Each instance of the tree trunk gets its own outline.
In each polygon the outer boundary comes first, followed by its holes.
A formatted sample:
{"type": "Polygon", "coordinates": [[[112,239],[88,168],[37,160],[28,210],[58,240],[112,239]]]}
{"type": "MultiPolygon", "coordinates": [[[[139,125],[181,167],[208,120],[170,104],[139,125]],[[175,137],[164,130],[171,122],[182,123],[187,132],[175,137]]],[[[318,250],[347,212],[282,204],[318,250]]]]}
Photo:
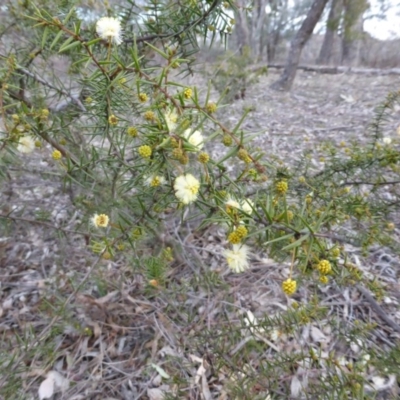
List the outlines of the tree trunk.
{"type": "Polygon", "coordinates": [[[343,27],[342,50],[342,64],[349,66],[358,66],[360,59],[360,53],[362,41],[364,33],[363,28],[363,14],[369,7],[368,0],[344,0],[344,9],[345,11],[343,27]]]}
{"type": "Polygon", "coordinates": [[[284,70],[279,80],[274,83],[271,88],[279,90],[290,90],[295,77],[297,68],[303,48],[310,37],[316,25],[319,20],[328,1],[329,0],[314,0],[314,1],[307,15],[295,37],[292,41],[291,46],[284,70]]]}
{"type": "Polygon", "coordinates": [[[260,44],[262,32],[263,27],[266,14],[265,9],[268,0],[254,0],[253,6],[252,17],[251,46],[253,51],[253,55],[254,59],[259,59],[260,55],[260,44]]]}
{"type": "Polygon", "coordinates": [[[267,56],[268,62],[272,62],[275,59],[276,51],[280,41],[283,28],[285,24],[288,2],[288,0],[285,0],[282,5],[281,10],[280,8],[279,19],[277,23],[276,20],[272,30],[268,35],[267,40],[267,56]]]}
{"type": "Polygon", "coordinates": [[[316,62],[318,64],[329,64],[332,58],[332,51],[335,38],[337,34],[338,29],[341,18],[341,14],[343,6],[342,0],[332,0],[331,7],[329,14],[328,19],[326,26],[326,30],[320,52],[316,62]]]}
{"type": "Polygon", "coordinates": [[[236,33],[238,47],[241,54],[248,52],[250,56],[250,37],[247,16],[246,4],[245,0],[239,0],[237,4],[237,8],[235,13],[236,21],[235,29],[236,33]]]}

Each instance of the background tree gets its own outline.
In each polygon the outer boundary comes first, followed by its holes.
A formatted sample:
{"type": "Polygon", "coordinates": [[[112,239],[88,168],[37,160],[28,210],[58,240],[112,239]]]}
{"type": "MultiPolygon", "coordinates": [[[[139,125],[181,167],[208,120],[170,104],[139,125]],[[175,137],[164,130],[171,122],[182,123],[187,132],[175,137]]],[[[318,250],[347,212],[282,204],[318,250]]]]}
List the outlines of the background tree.
{"type": "Polygon", "coordinates": [[[331,4],[328,19],[326,25],[326,30],[320,52],[316,62],[319,64],[328,64],[331,60],[333,47],[335,38],[337,35],[340,24],[341,19],[341,15],[343,7],[343,0],[331,0],[331,4]]]}
{"type": "Polygon", "coordinates": [[[364,31],[363,27],[364,21],[364,14],[370,6],[367,0],[344,0],[344,12],[342,40],[342,64],[350,66],[357,66],[360,61],[360,54],[362,42],[364,35],[364,31]]]}
{"type": "MultiPolygon", "coordinates": [[[[266,42],[267,54],[267,59],[269,63],[273,62],[275,57],[276,51],[282,37],[283,31],[285,26],[288,19],[288,0],[278,1],[270,1],[270,6],[268,15],[266,21],[266,25],[265,36],[262,37],[261,40],[266,42]]],[[[262,43],[262,47],[265,47],[264,43],[262,43]]]]}
{"type": "Polygon", "coordinates": [[[250,43],[251,36],[250,38],[250,33],[248,17],[248,9],[246,6],[246,0],[238,0],[237,5],[234,10],[235,10],[235,26],[236,38],[239,50],[242,55],[246,47],[248,52],[251,48],[250,43]]]}
{"type": "Polygon", "coordinates": [[[315,0],[310,9],[298,32],[292,41],[288,57],[282,74],[279,80],[274,83],[271,87],[274,89],[283,90],[289,90],[293,83],[296,73],[302,51],[304,46],[310,37],[323,12],[328,0],[315,0]]]}
{"type": "Polygon", "coordinates": [[[269,0],[254,0],[253,6],[251,14],[251,45],[253,52],[253,60],[259,60],[261,56],[262,52],[262,41],[263,27],[265,23],[266,17],[266,6],[269,0]]]}

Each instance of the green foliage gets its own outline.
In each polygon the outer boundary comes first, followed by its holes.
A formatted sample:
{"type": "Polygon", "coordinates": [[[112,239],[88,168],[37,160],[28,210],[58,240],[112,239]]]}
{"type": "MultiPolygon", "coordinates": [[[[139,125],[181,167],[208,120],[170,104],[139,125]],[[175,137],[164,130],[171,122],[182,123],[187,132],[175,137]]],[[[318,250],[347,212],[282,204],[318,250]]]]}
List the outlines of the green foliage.
{"type": "Polygon", "coordinates": [[[222,96],[222,101],[225,103],[230,103],[237,99],[242,99],[246,97],[246,92],[250,90],[251,92],[251,86],[257,82],[259,77],[267,73],[267,67],[260,67],[256,69],[252,67],[253,61],[250,57],[250,51],[246,46],[240,54],[233,54],[228,52],[222,56],[215,66],[216,69],[211,76],[211,80],[214,86],[222,96]]]}

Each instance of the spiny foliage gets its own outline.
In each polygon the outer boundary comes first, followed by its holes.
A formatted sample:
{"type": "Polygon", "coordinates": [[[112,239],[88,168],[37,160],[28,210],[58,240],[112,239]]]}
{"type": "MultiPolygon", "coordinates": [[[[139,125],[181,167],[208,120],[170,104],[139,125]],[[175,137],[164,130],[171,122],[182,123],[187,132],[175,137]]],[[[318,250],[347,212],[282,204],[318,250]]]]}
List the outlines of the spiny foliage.
{"type": "MultiPolygon", "coordinates": [[[[215,224],[226,230],[225,262],[235,273],[249,268],[249,251],[264,252],[280,261],[291,260],[288,275],[282,283],[282,291],[293,296],[300,287],[307,286],[315,293],[330,280],[341,288],[364,284],[379,298],[384,294],[380,282],[363,276],[361,270],[348,259],[343,243],[350,242],[366,250],[373,243],[395,247],[391,236],[398,213],[400,152],[393,143],[382,139],[383,123],[400,97],[399,93],[392,94],[378,111],[372,127],[371,143],[364,147],[355,142],[337,148],[330,142],[321,147],[320,169],[316,170],[307,154],[294,167],[276,158],[266,159],[261,151],[252,147],[250,135],[242,129],[244,118],[252,111],[248,108],[233,127],[227,126],[220,120],[221,101],[211,97],[210,85],[206,89],[185,85],[183,76],[191,69],[199,37],[213,41],[218,30],[223,37],[229,20],[219,0],[209,2],[151,2],[141,9],[131,0],[116,11],[104,6],[101,16],[108,14],[113,34],[98,29],[97,23],[86,23],[79,18],[73,2],[64,0],[60,7],[51,1],[12,3],[10,12],[17,21],[24,21],[24,34],[30,46],[9,49],[1,57],[4,62],[0,70],[0,103],[4,126],[1,139],[1,170],[6,180],[8,168],[33,152],[39,152],[53,164],[65,188],[71,189],[74,204],[83,214],[80,227],[88,239],[88,246],[98,258],[108,260],[123,256],[148,283],[150,296],[153,289],[169,289],[168,271],[172,263],[180,257],[178,245],[170,247],[164,239],[169,233],[171,220],[179,220],[180,230],[190,225],[199,231],[215,224]],[[30,70],[34,61],[48,62],[59,53],[70,63],[69,79],[80,86],[80,95],[73,95],[58,77],[30,70]],[[46,102],[52,94],[63,100],[52,106],[46,102]]],[[[299,334],[300,328],[327,316],[316,294],[308,306],[291,303],[287,311],[276,319],[270,318],[238,327],[226,319],[218,331],[197,333],[192,339],[195,345],[205,347],[211,343],[218,370],[231,374],[231,395],[252,399],[260,388],[288,397],[287,379],[295,366],[318,372],[325,379],[315,379],[309,386],[311,398],[331,391],[333,398],[363,398],[364,364],[358,361],[344,369],[334,354],[323,354],[311,348],[304,352],[267,357],[267,342],[245,342],[244,352],[232,351],[241,344],[243,330],[248,329],[253,335],[278,330],[286,335],[299,334]],[[254,351],[260,354],[258,365],[250,365],[254,351]]],[[[354,323],[354,331],[343,333],[358,338],[373,327],[354,323]]],[[[184,397],[185,373],[180,370],[173,379],[184,397]]],[[[220,284],[216,277],[205,272],[208,286],[220,284]]],[[[379,357],[371,352],[372,363],[379,364],[379,357]]],[[[397,359],[394,350],[386,359],[397,359]]],[[[182,315],[190,316],[182,304],[182,315]]],[[[14,214],[1,218],[13,221],[14,214]]],[[[342,327],[332,326],[340,334],[342,327]]]]}

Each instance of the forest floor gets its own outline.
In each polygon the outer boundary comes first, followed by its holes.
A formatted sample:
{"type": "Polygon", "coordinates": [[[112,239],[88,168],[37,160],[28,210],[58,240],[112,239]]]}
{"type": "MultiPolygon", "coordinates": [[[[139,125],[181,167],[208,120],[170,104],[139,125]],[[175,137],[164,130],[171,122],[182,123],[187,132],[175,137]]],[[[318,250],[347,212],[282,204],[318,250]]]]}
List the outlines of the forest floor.
{"type": "MultiPolygon", "coordinates": [[[[350,364],[362,359],[369,351],[389,351],[399,345],[400,334],[386,324],[356,287],[341,289],[332,284],[319,287],[302,286],[293,298],[302,306],[310,306],[317,291],[320,304],[328,309],[325,318],[302,325],[296,334],[289,335],[272,328],[264,333],[246,325],[252,317],[272,319],[291,309],[294,302],[281,292],[281,283],[288,276],[289,263],[277,263],[263,254],[253,254],[250,269],[241,275],[230,273],[221,256],[226,243],[224,233],[214,229],[199,234],[188,227],[183,233],[172,227],[170,237],[184,250],[168,274],[168,284],[162,288],[151,288],[142,275],[137,273],[123,256],[108,261],[95,259],[87,245],[87,236],[75,231],[81,214],[74,206],[70,195],[57,180],[57,166],[49,156],[49,149],[44,148],[9,170],[9,181],[2,187],[0,195],[1,216],[11,213],[19,216],[0,226],[0,363],[0,399],[35,399],[39,390],[59,389],[56,399],[151,399],[173,398],[186,399],[257,399],[297,397],[302,398],[301,390],[314,384],[311,368],[298,364],[271,383],[266,381],[260,371],[262,359],[277,359],[287,353],[305,353],[317,348],[322,357],[334,352],[342,368],[351,372],[350,364]],[[329,321],[335,317],[343,327],[359,320],[377,324],[360,343],[333,331],[329,321]],[[244,392],[237,391],[238,382],[244,392]]],[[[373,121],[375,108],[383,102],[390,91],[400,89],[399,80],[396,76],[326,75],[299,71],[292,92],[276,92],[267,87],[279,76],[272,70],[247,90],[247,96],[219,111],[220,119],[232,128],[246,107],[253,107],[242,129],[258,134],[253,143],[269,157],[287,162],[299,158],[304,150],[309,150],[316,169],[322,165],[320,146],[325,140],[334,143],[340,148],[353,140],[363,145],[370,140],[369,125],[373,121]]],[[[400,326],[400,261],[398,256],[381,248],[373,248],[366,256],[357,248],[348,246],[349,257],[364,273],[376,276],[386,290],[380,309],[400,326]]],[[[382,371],[371,365],[365,369],[366,393],[378,393],[378,398],[398,398],[399,387],[393,374],[382,375],[382,371]]],[[[386,122],[383,137],[391,137],[393,145],[400,146],[400,106],[386,122]]],[[[206,88],[205,77],[197,75],[187,82],[206,88]]],[[[399,235],[400,228],[398,224],[392,234],[399,235]]]]}

